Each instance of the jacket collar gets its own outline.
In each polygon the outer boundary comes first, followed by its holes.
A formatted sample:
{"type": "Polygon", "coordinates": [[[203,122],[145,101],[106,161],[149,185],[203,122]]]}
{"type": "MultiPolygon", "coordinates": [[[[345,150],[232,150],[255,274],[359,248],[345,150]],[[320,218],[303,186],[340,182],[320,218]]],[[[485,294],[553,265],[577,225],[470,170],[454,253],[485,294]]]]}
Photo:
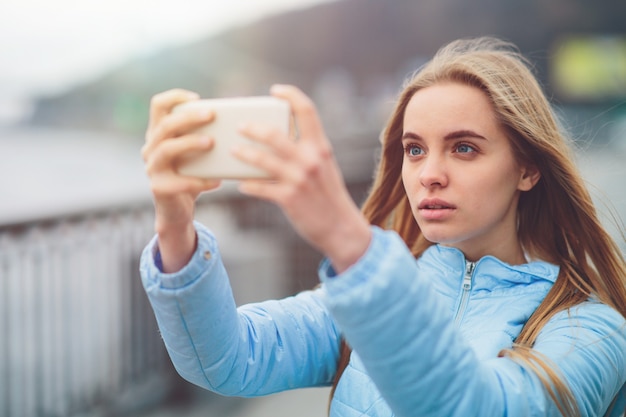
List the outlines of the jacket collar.
{"type": "MultiPolygon", "coordinates": [[[[512,285],[521,284],[529,284],[534,281],[548,281],[553,284],[558,276],[559,266],[544,261],[538,260],[519,265],[511,265],[498,259],[498,258],[489,255],[482,258],[475,262],[474,276],[489,277],[498,281],[512,285]]],[[[464,255],[459,249],[436,244],[430,247],[423,253],[422,258],[429,263],[438,264],[439,268],[446,270],[449,273],[462,279],[467,262],[464,255]]]]}

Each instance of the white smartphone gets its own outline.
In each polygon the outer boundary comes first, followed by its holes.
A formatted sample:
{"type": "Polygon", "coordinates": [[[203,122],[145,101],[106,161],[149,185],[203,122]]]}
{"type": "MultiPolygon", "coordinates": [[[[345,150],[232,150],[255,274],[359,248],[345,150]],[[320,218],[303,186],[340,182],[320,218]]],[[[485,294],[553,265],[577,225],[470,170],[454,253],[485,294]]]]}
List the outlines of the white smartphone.
{"type": "Polygon", "coordinates": [[[184,175],[215,179],[230,179],[267,178],[269,174],[237,159],[231,154],[231,148],[237,144],[245,144],[249,146],[264,146],[250,140],[237,132],[241,125],[248,122],[261,123],[279,128],[288,135],[290,119],[290,107],[287,101],[270,96],[245,97],[208,99],[187,102],[174,107],[173,112],[192,111],[197,111],[201,109],[212,109],[215,113],[214,120],[197,130],[215,139],[214,147],[208,152],[192,155],[184,159],[178,167],[178,172],[184,175]]]}

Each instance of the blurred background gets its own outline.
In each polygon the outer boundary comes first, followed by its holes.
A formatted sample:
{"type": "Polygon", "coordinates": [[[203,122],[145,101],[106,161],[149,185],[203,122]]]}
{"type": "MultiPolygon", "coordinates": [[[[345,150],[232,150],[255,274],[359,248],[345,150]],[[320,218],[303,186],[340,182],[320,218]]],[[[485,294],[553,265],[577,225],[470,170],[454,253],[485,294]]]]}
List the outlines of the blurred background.
{"type": "MultiPolygon", "coordinates": [[[[445,43],[464,36],[495,35],[516,43],[535,65],[535,71],[576,146],[578,160],[607,226],[626,251],[619,224],[626,214],[626,4],[617,0],[594,2],[579,0],[526,1],[474,0],[266,0],[259,2],[240,0],[110,0],[101,3],[72,0],[6,0],[0,3],[0,416],[321,416],[326,414],[328,389],[306,389],[253,400],[221,398],[195,388],[174,374],[139,280],[138,262],[141,251],[153,234],[152,206],[140,155],[151,95],[175,87],[193,90],[205,97],[217,97],[266,94],[272,83],[296,83],[316,101],[355,202],[361,203],[369,186],[378,150],[378,136],[404,80],[445,43]]],[[[214,229],[219,239],[238,303],[285,296],[315,286],[320,256],[297,237],[275,206],[239,196],[228,183],[220,191],[200,197],[197,218],[214,229]]]]}

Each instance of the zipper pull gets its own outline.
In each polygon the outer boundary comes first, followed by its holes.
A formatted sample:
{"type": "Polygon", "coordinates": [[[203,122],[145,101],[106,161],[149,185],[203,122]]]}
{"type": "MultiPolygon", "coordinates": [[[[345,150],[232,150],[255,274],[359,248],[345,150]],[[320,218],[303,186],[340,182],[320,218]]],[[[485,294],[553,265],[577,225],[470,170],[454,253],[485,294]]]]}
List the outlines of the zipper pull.
{"type": "Polygon", "coordinates": [[[473,271],[475,267],[475,263],[473,262],[466,262],[465,275],[464,274],[463,285],[463,290],[468,291],[471,289],[471,282],[473,271]]]}

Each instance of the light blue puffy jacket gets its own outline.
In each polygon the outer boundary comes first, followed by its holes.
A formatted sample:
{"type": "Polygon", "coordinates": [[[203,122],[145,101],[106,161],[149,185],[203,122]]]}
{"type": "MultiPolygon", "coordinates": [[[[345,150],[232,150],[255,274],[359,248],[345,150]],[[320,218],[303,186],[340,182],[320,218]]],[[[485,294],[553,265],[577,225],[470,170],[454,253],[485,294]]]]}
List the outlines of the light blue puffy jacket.
{"type": "MultiPolygon", "coordinates": [[[[224,395],[257,396],[295,388],[329,385],[336,371],[341,335],[346,337],[353,349],[351,360],[338,385],[331,406],[330,416],[559,416],[537,376],[525,366],[497,354],[502,348],[509,348],[528,318],[546,295],[558,275],[558,267],[541,261],[513,267],[489,256],[470,264],[457,249],[439,246],[431,247],[416,261],[397,234],[373,228],[373,240],[364,257],[338,277],[326,262],[320,267],[321,288],[281,300],[272,300],[236,308],[214,236],[198,223],[198,249],[187,267],[175,274],[162,274],[155,263],[156,238],[145,248],[141,264],[142,279],[172,361],[180,374],[193,383],[224,395]]],[[[626,323],[617,311],[591,300],[566,312],[559,313],[543,328],[534,349],[556,366],[573,393],[583,416],[621,415],[626,405],[626,323]],[[615,397],[611,414],[605,414],[615,397]]]]}

